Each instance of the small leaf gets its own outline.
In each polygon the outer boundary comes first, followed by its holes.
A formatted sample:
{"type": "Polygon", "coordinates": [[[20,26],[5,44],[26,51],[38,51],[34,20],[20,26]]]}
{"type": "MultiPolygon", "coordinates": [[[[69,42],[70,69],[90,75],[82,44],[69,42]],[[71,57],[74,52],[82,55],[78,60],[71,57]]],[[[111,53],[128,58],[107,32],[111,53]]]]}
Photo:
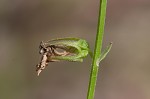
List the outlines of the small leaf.
{"type": "Polygon", "coordinates": [[[111,49],[112,45],[112,41],[104,50],[101,54],[99,59],[97,61],[97,66],[99,66],[99,64],[107,55],[111,49]]]}

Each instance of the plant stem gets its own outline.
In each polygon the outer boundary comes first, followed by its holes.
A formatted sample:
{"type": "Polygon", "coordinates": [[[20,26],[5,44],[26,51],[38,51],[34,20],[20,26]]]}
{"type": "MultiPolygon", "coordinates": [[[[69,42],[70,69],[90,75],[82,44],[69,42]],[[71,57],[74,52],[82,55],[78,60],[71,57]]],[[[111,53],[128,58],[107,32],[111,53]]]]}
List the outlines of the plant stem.
{"type": "Polygon", "coordinates": [[[99,11],[98,24],[97,28],[97,32],[95,44],[94,56],[93,57],[92,65],[90,78],[88,91],[87,95],[87,99],[94,99],[94,97],[96,85],[97,78],[99,66],[97,63],[97,61],[99,58],[101,54],[102,45],[104,30],[105,22],[106,12],[107,0],[100,0],[99,11]]]}

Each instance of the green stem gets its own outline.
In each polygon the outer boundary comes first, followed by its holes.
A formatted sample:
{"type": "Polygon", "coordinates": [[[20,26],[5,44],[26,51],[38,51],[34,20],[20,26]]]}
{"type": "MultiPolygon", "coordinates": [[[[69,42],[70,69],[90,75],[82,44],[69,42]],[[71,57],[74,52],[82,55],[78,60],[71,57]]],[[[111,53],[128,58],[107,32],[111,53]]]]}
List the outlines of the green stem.
{"type": "Polygon", "coordinates": [[[92,64],[91,73],[90,77],[89,86],[88,90],[87,99],[94,99],[94,95],[95,91],[97,78],[99,66],[97,66],[98,64],[97,65],[97,60],[98,60],[101,54],[102,45],[104,30],[105,23],[106,11],[107,1],[105,0],[100,0],[99,13],[98,21],[97,32],[95,44],[95,48],[92,64]]]}

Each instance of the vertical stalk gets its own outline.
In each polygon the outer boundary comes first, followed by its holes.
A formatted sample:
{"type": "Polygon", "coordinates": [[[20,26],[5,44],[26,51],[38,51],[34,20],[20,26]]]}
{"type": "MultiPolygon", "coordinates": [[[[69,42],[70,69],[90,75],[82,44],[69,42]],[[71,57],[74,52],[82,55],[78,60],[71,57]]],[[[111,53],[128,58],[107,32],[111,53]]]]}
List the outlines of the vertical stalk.
{"type": "Polygon", "coordinates": [[[92,65],[90,78],[88,91],[87,95],[87,99],[94,99],[94,97],[96,85],[97,78],[99,66],[97,63],[97,61],[99,58],[101,54],[102,45],[104,30],[105,22],[106,12],[107,0],[100,0],[99,11],[98,24],[97,28],[97,32],[95,44],[94,57],[93,55],[92,65]]]}

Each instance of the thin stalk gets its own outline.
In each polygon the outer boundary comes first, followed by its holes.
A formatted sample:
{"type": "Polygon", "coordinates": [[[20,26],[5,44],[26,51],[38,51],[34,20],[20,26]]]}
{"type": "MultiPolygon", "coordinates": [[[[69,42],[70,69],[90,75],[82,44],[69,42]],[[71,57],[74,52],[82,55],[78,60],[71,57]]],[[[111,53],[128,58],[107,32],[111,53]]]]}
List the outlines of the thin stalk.
{"type": "Polygon", "coordinates": [[[100,0],[99,11],[98,24],[97,28],[97,32],[95,44],[94,57],[93,55],[92,65],[90,78],[88,91],[87,95],[87,99],[94,99],[94,97],[96,85],[97,78],[99,66],[97,63],[97,61],[99,58],[101,54],[102,45],[104,30],[105,22],[106,12],[107,0],[100,0]]]}

